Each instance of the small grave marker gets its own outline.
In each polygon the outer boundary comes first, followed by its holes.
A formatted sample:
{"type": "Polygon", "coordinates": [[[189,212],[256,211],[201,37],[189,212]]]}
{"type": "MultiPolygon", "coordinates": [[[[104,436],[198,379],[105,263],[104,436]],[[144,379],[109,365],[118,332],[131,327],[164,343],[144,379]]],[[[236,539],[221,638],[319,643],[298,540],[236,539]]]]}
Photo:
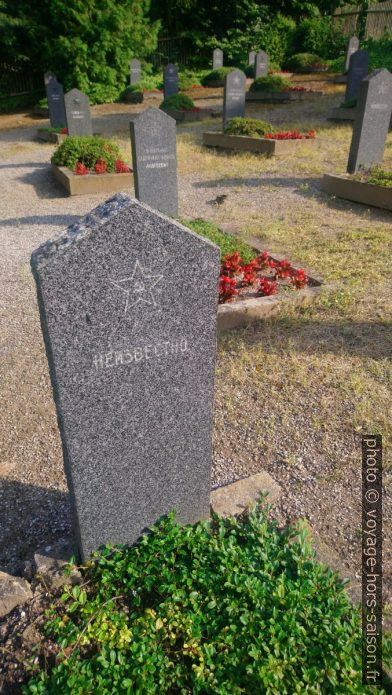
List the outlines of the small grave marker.
{"type": "Polygon", "coordinates": [[[164,99],[174,95],[178,94],[179,89],[178,82],[178,67],[171,63],[164,66],[164,76],[163,74],[164,82],[164,99]]]}
{"type": "Polygon", "coordinates": [[[92,135],[92,127],[89,102],[87,95],[77,89],[73,89],[65,94],[65,106],[67,121],[68,133],[71,136],[86,135],[92,135]]]}
{"type": "Polygon", "coordinates": [[[224,89],[223,112],[223,127],[232,117],[245,117],[245,103],[246,75],[241,71],[237,69],[229,73],[225,78],[224,89]]]}
{"type": "Polygon", "coordinates": [[[348,70],[349,68],[350,59],[352,54],[359,50],[359,41],[358,37],[354,36],[351,36],[347,44],[344,68],[344,70],[345,74],[348,70]]]}
{"type": "Polygon", "coordinates": [[[216,343],[217,287],[221,255],[217,247],[179,224],[124,194],[118,194],[67,229],[64,238],[49,241],[34,252],[31,259],[58,417],[77,540],[82,560],[87,560],[92,551],[107,543],[133,544],[145,529],[170,510],[176,509],[181,522],[192,523],[209,516],[212,445],[212,410],[216,343]]]}
{"type": "Polygon", "coordinates": [[[269,58],[268,54],[264,51],[259,51],[255,57],[255,79],[262,76],[268,75],[269,58]]]}
{"type": "Polygon", "coordinates": [[[140,60],[136,59],[132,59],[129,64],[130,68],[130,85],[138,84],[140,82],[141,78],[141,64],[140,60]]]}
{"type": "Polygon", "coordinates": [[[176,145],[176,121],[160,109],[149,108],[136,117],[130,124],[135,191],[136,198],[165,214],[175,217],[178,213],[178,195],[176,145]]]}
{"type": "Polygon", "coordinates": [[[63,87],[57,80],[56,76],[51,73],[45,73],[44,78],[45,86],[48,103],[49,115],[51,127],[56,128],[61,128],[66,127],[67,122],[65,108],[63,87]]]}
{"type": "Polygon", "coordinates": [[[223,52],[221,49],[217,48],[213,50],[213,70],[223,67],[223,52]]]}
{"type": "Polygon", "coordinates": [[[348,173],[354,173],[363,167],[367,168],[382,162],[392,111],[392,75],[387,69],[378,69],[373,72],[361,82],[350,150],[347,168],[348,173]]]}
{"type": "Polygon", "coordinates": [[[360,49],[352,54],[350,58],[345,97],[345,101],[349,101],[358,97],[359,90],[361,82],[368,74],[369,58],[367,51],[360,49]]]}
{"type": "Polygon", "coordinates": [[[256,51],[253,50],[249,52],[248,57],[248,65],[252,65],[253,66],[255,62],[256,55],[256,51]]]}

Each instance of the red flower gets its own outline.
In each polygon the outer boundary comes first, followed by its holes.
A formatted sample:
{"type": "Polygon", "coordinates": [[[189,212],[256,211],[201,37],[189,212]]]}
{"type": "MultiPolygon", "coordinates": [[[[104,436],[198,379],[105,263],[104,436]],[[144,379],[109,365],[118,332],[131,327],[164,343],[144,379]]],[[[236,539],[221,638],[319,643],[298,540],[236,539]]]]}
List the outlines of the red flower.
{"type": "Polygon", "coordinates": [[[60,134],[68,134],[68,128],[65,127],[60,130],[60,134]]]}
{"type": "Polygon", "coordinates": [[[268,267],[269,259],[269,255],[267,251],[263,251],[256,257],[255,261],[257,265],[258,270],[262,270],[268,267]]]}
{"type": "Polygon", "coordinates": [[[231,299],[234,295],[238,294],[238,290],[236,288],[236,283],[235,279],[227,277],[226,275],[221,275],[219,283],[219,301],[222,303],[231,299]]]}
{"type": "Polygon", "coordinates": [[[227,254],[223,259],[223,262],[221,268],[221,274],[227,276],[233,277],[237,273],[241,272],[242,263],[242,259],[238,251],[231,255],[227,254]]]}
{"type": "Polygon", "coordinates": [[[262,276],[259,280],[260,283],[258,291],[261,295],[265,296],[269,296],[276,293],[277,289],[276,283],[277,282],[268,280],[267,278],[262,276]]]}
{"type": "Polygon", "coordinates": [[[276,276],[280,278],[286,278],[292,276],[293,272],[293,269],[291,264],[287,259],[283,259],[283,260],[279,262],[275,265],[276,271],[276,276]]]}
{"type": "Polygon", "coordinates": [[[115,163],[115,169],[116,173],[130,173],[131,169],[121,160],[117,159],[115,163]]]}
{"type": "Polygon", "coordinates": [[[102,174],[107,173],[108,166],[104,159],[100,157],[94,167],[96,173],[98,174],[102,174]]]}
{"type": "Polygon", "coordinates": [[[256,280],[257,264],[255,259],[249,263],[243,266],[243,277],[241,281],[241,286],[249,286],[254,284],[256,280]]]}
{"type": "Polygon", "coordinates": [[[297,289],[301,289],[305,287],[308,283],[309,279],[304,269],[300,268],[296,270],[293,269],[293,273],[291,278],[291,282],[295,287],[297,289]]]}
{"type": "Polygon", "coordinates": [[[77,162],[76,166],[75,167],[75,174],[78,175],[88,175],[89,173],[88,169],[87,168],[83,162],[77,162]]]}
{"type": "Polygon", "coordinates": [[[263,137],[266,139],[284,140],[295,139],[314,139],[315,135],[316,134],[314,130],[308,132],[308,134],[304,133],[300,133],[296,128],[294,131],[286,131],[271,133],[265,133],[263,137]]]}

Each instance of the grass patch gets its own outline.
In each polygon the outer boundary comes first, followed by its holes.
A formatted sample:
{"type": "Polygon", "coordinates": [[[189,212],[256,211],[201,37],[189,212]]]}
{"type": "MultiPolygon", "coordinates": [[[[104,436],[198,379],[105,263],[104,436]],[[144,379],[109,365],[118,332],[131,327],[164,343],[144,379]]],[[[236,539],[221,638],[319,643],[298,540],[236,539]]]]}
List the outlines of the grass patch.
{"type": "Polygon", "coordinates": [[[238,251],[245,263],[249,263],[254,258],[258,255],[258,252],[245,242],[237,238],[222,231],[214,224],[201,219],[194,220],[182,220],[183,224],[190,228],[198,234],[208,239],[217,245],[221,251],[221,258],[228,254],[232,254],[238,251]]]}
{"type": "MultiPolygon", "coordinates": [[[[280,531],[259,506],[241,519],[214,517],[213,521],[185,527],[175,524],[173,514],[161,520],[132,548],[107,548],[87,565],[83,587],[70,587],[55,608],[44,630],[58,655],[54,666],[45,668],[24,687],[23,693],[71,694],[97,692],[115,695],[119,693],[229,695],[244,693],[329,693],[344,692],[371,693],[370,689],[361,685],[361,627],[359,610],[353,607],[338,576],[316,561],[305,526],[280,531]]],[[[390,641],[385,638],[385,647],[390,649],[390,641]]]]}

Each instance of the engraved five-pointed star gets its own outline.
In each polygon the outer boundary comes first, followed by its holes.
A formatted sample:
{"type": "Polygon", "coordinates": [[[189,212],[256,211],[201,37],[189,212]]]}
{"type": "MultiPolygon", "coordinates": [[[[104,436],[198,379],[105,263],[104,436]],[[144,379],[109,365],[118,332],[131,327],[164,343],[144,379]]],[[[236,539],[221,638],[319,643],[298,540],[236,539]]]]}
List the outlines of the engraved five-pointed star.
{"type": "Polygon", "coordinates": [[[140,304],[145,304],[147,305],[158,306],[152,291],[155,286],[159,283],[164,275],[150,275],[141,265],[137,259],[133,272],[131,276],[117,281],[111,280],[112,284],[126,294],[126,301],[124,313],[127,313],[128,309],[132,308],[140,304]]]}

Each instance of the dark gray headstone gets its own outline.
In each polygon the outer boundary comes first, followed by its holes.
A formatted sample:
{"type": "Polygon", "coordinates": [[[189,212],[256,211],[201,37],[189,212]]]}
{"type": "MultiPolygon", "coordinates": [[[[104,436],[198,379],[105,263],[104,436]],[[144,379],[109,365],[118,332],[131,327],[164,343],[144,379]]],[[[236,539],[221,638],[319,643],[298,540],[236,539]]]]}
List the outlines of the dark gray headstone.
{"type": "Polygon", "coordinates": [[[249,52],[248,57],[248,64],[254,66],[256,55],[256,51],[253,50],[249,52]]]}
{"type": "Polygon", "coordinates": [[[92,135],[92,127],[89,102],[87,95],[77,89],[73,89],[65,94],[65,107],[67,120],[68,134],[72,136],[83,135],[92,135]]]}
{"type": "Polygon", "coordinates": [[[386,69],[378,69],[373,72],[362,81],[359,94],[347,169],[348,173],[354,173],[361,168],[367,168],[382,162],[392,111],[392,74],[386,69]]]}
{"type": "Polygon", "coordinates": [[[223,67],[223,52],[221,49],[217,48],[213,50],[213,70],[223,67]]]}
{"type": "Polygon", "coordinates": [[[344,68],[344,72],[347,72],[349,68],[349,64],[351,55],[359,49],[359,41],[358,37],[354,36],[352,36],[349,40],[347,45],[346,52],[344,68]]]}
{"type": "Polygon", "coordinates": [[[66,118],[63,87],[57,80],[56,76],[51,73],[45,73],[44,78],[45,86],[48,103],[50,123],[53,128],[59,128],[66,127],[67,122],[66,118]]]}
{"type": "Polygon", "coordinates": [[[223,108],[223,126],[225,126],[230,119],[236,117],[245,117],[245,102],[246,76],[241,70],[236,69],[225,76],[223,108]]]}
{"type": "Polygon", "coordinates": [[[173,64],[167,64],[164,68],[164,72],[163,76],[164,80],[164,97],[165,99],[171,96],[178,94],[179,89],[178,82],[178,67],[173,64]]]}
{"type": "Polygon", "coordinates": [[[255,79],[262,76],[268,75],[269,59],[268,54],[264,51],[259,51],[255,57],[255,79]]]}
{"type": "Polygon", "coordinates": [[[349,101],[358,97],[359,90],[361,82],[368,74],[369,62],[369,56],[366,50],[359,49],[350,56],[345,97],[345,101],[349,101]]]}
{"type": "Polygon", "coordinates": [[[37,286],[38,299],[63,447],[64,459],[80,552],[83,560],[104,543],[132,543],[163,514],[176,508],[180,522],[191,523],[209,516],[212,445],[212,409],[216,340],[217,286],[220,264],[220,250],[209,241],[124,194],[118,194],[69,228],[63,238],[48,242],[33,253],[31,263],[37,286]]]}
{"type": "Polygon", "coordinates": [[[153,208],[173,217],[178,215],[177,159],[176,154],[176,121],[160,109],[150,108],[143,112],[130,122],[135,194],[140,201],[149,205],[153,208]]]}
{"type": "Polygon", "coordinates": [[[130,85],[133,85],[139,83],[141,79],[141,64],[140,60],[136,59],[132,59],[130,62],[130,85]]]}

